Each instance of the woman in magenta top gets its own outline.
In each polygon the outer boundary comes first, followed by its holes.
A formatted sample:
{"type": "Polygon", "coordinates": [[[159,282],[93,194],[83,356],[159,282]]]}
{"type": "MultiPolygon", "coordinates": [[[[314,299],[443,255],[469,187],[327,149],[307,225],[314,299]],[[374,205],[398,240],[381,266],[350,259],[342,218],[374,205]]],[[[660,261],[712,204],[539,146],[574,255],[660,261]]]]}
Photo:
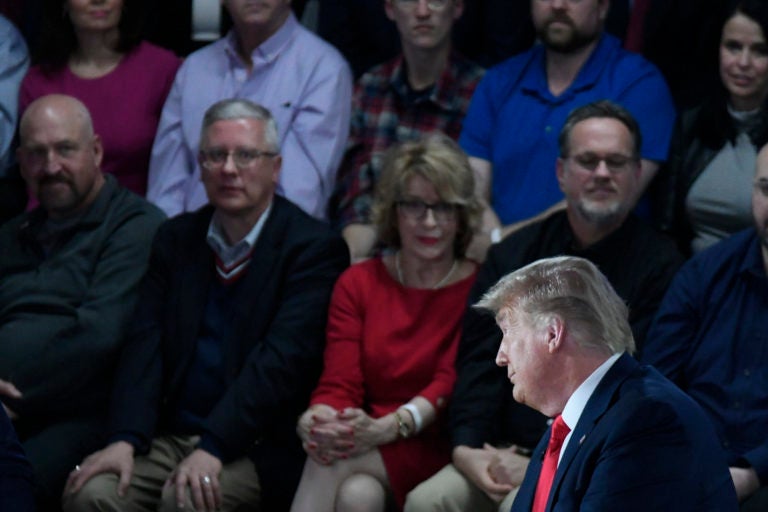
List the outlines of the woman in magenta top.
{"type": "Polygon", "coordinates": [[[361,509],[376,510],[393,501],[401,509],[406,493],[450,461],[450,448],[442,428],[444,412],[456,378],[454,363],[467,297],[476,275],[477,265],[463,257],[478,219],[479,207],[473,195],[474,184],[467,158],[453,141],[442,135],[431,135],[421,141],[405,143],[388,153],[374,206],[374,221],[380,240],[392,250],[386,255],[351,266],[338,280],[330,304],[323,375],[312,396],[310,408],[299,419],[298,432],[309,455],[293,505],[292,511],[341,511],[365,504],[361,509]]]}
{"type": "Polygon", "coordinates": [[[45,6],[41,38],[36,55],[36,65],[30,69],[22,84],[20,94],[20,111],[40,96],[56,93],[71,95],[82,101],[90,109],[96,133],[101,137],[105,151],[102,169],[115,175],[122,185],[143,196],[146,191],[149,156],[162,108],[181,61],[171,52],[140,40],[140,0],[49,0],[45,6]]]}

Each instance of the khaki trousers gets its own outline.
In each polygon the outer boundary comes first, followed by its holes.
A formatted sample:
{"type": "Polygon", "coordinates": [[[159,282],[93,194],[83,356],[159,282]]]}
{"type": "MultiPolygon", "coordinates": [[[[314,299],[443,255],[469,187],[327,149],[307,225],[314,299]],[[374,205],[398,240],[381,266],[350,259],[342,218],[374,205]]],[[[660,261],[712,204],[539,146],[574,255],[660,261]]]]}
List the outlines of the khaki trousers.
{"type": "Polygon", "coordinates": [[[416,487],[407,495],[403,512],[509,512],[518,490],[511,491],[500,504],[493,501],[450,463],[433,476],[416,487]]]}
{"type": "MultiPolygon", "coordinates": [[[[77,494],[64,496],[63,506],[64,512],[104,512],[108,511],[133,512],[177,511],[175,491],[172,487],[164,490],[165,481],[178,464],[195,449],[199,436],[167,436],[153,439],[149,454],[136,457],[129,487],[122,498],[117,495],[118,475],[108,473],[97,475],[87,482],[77,494]]],[[[221,511],[244,512],[259,511],[260,491],[259,480],[252,461],[245,456],[224,466],[219,477],[222,500],[221,511]]],[[[184,511],[195,511],[189,491],[184,511]]]]}

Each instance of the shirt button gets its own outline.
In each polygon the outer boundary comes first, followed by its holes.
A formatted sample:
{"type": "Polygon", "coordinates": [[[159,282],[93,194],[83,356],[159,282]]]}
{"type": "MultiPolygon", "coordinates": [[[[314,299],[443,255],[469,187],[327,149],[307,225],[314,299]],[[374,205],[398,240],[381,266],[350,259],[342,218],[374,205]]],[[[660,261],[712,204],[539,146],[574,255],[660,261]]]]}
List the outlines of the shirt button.
{"type": "Polygon", "coordinates": [[[548,133],[550,133],[552,131],[552,127],[550,126],[546,126],[545,128],[545,132],[548,133]]]}
{"type": "Polygon", "coordinates": [[[752,374],[751,373],[749,369],[745,369],[743,373],[745,373],[743,374],[748,377],[752,374]]]}

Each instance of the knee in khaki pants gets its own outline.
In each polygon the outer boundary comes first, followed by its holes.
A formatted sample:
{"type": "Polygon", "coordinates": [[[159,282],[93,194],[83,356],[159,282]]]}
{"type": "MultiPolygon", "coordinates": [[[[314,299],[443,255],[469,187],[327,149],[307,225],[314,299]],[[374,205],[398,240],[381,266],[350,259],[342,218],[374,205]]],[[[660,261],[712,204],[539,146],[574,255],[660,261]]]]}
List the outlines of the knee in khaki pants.
{"type": "Polygon", "coordinates": [[[84,484],[80,491],[75,494],[66,494],[63,499],[63,508],[64,512],[95,512],[118,511],[127,510],[125,501],[117,495],[117,491],[118,477],[113,474],[102,474],[94,477],[84,484]]]}
{"type": "Polygon", "coordinates": [[[464,512],[470,510],[474,512],[509,512],[518,489],[513,490],[499,505],[492,500],[452,465],[448,465],[430,478],[412,490],[406,498],[404,512],[464,512]]]}
{"type": "Polygon", "coordinates": [[[408,494],[404,508],[404,512],[461,512],[470,510],[480,512],[496,512],[496,504],[452,465],[447,465],[429,479],[419,485],[408,494]]]}

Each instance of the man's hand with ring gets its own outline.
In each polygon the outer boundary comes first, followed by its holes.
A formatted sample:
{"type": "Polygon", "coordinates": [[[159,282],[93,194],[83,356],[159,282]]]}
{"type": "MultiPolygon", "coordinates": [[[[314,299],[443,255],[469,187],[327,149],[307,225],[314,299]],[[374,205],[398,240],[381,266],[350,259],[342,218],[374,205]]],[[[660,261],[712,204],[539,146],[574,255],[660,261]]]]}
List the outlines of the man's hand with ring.
{"type": "Polygon", "coordinates": [[[222,503],[221,492],[219,481],[219,477],[222,467],[222,462],[216,457],[203,449],[196,449],[187,457],[183,460],[170,476],[166,484],[175,486],[176,501],[179,508],[185,508],[187,486],[189,488],[195,510],[213,511],[221,507],[222,503]]]}

